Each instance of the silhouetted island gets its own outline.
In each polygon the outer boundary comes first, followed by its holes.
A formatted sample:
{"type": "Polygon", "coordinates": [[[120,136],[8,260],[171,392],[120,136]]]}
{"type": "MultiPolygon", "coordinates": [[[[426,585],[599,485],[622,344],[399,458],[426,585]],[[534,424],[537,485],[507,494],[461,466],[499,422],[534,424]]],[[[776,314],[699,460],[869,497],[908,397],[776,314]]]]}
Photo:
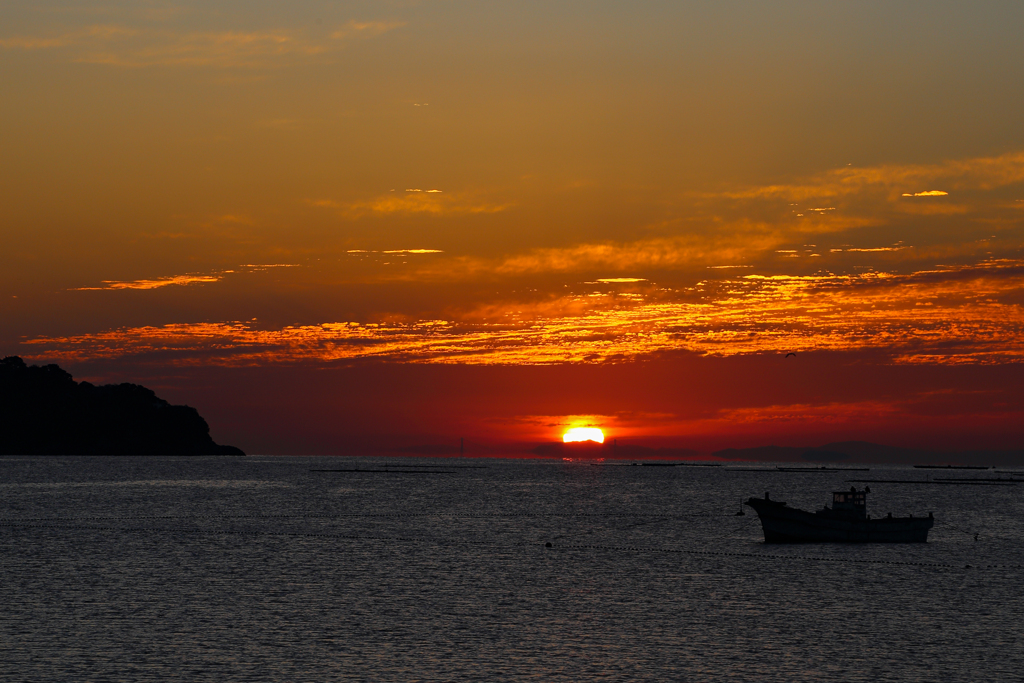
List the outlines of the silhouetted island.
{"type": "Polygon", "coordinates": [[[75,382],[70,374],[54,364],[43,366],[27,366],[20,357],[12,356],[0,360],[0,455],[245,455],[240,449],[216,444],[210,436],[208,424],[193,407],[169,404],[146,387],[128,383],[96,386],[88,382],[75,382]]]}
{"type": "Polygon", "coordinates": [[[941,463],[963,464],[968,463],[992,465],[1018,465],[1024,462],[1024,450],[1001,450],[987,449],[944,451],[887,446],[863,441],[833,442],[819,447],[764,446],[751,448],[729,448],[712,453],[713,457],[725,460],[791,462],[800,460],[825,463],[878,463],[901,464],[941,463]]]}

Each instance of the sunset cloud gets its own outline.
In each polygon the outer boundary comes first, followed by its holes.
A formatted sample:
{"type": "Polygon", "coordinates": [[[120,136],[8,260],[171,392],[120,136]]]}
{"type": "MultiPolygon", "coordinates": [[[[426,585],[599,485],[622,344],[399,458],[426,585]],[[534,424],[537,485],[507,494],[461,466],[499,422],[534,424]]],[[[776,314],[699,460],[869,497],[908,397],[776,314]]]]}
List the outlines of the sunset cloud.
{"type": "Polygon", "coordinates": [[[769,422],[800,422],[816,425],[855,422],[866,419],[876,419],[880,417],[902,413],[905,407],[891,401],[877,401],[869,401],[815,404],[796,404],[761,406],[750,408],[740,408],[723,410],[716,417],[727,424],[738,425],[769,422]]]}
{"type": "Polygon", "coordinates": [[[71,61],[127,67],[173,66],[264,67],[284,58],[307,58],[324,55],[338,50],[346,41],[356,38],[372,38],[403,26],[404,22],[368,21],[349,21],[325,39],[319,39],[303,31],[288,29],[254,31],[250,30],[195,31],[148,27],[133,27],[118,25],[97,25],[52,36],[13,36],[0,39],[0,48],[23,50],[67,50],[71,61]]]}
{"type": "Polygon", "coordinates": [[[1012,152],[1000,156],[948,161],[936,164],[894,164],[870,167],[843,167],[826,172],[798,183],[770,185],[723,193],[729,197],[739,199],[772,198],[798,202],[880,192],[886,196],[934,197],[948,195],[947,191],[932,190],[908,193],[899,188],[932,184],[940,182],[955,190],[990,190],[1024,182],[1024,152],[1012,152]]]}
{"type": "Polygon", "coordinates": [[[13,37],[0,39],[0,48],[10,49],[31,50],[47,49],[63,47],[73,43],[76,36],[68,35],[63,36],[47,37],[13,36],[13,37]]]}
{"type": "Polygon", "coordinates": [[[290,268],[301,267],[300,264],[282,263],[270,263],[266,264],[244,264],[239,267],[255,270],[264,270],[274,268],[290,268]]]}
{"type": "Polygon", "coordinates": [[[182,324],[124,329],[66,337],[37,337],[26,342],[34,355],[71,360],[171,354],[174,362],[237,365],[290,362],[342,362],[365,358],[404,362],[525,365],[564,363],[622,362],[666,352],[683,351],[716,356],[869,349],[888,352],[896,363],[961,364],[1024,363],[1024,307],[1019,303],[1024,287],[1024,261],[998,260],[970,266],[920,271],[905,275],[886,273],[798,276],[749,274],[726,280],[700,282],[691,290],[674,293],[580,293],[532,303],[506,302],[451,317],[406,323],[335,322],[264,330],[242,322],[182,324]]]}
{"type": "Polygon", "coordinates": [[[155,41],[152,36],[143,44],[82,51],[74,61],[127,67],[178,66],[256,67],[268,65],[272,59],[290,56],[311,56],[327,52],[326,46],[305,40],[292,32],[259,32],[225,31],[221,32],[194,32],[179,34],[163,34],[155,41]]]}
{"type": "MultiPolygon", "coordinates": [[[[219,282],[228,276],[235,274],[236,270],[224,270],[216,272],[203,274],[188,274],[127,281],[105,280],[98,286],[73,288],[69,291],[128,290],[149,290],[172,286],[185,286],[195,284],[202,284],[219,282]]],[[[238,268],[250,272],[264,271],[279,268],[298,268],[301,264],[283,263],[252,263],[239,265],[238,268]]]]}
{"type": "MultiPolygon", "coordinates": [[[[584,272],[598,270],[633,270],[718,266],[724,263],[749,261],[771,252],[777,247],[805,234],[807,230],[789,230],[765,221],[740,220],[717,225],[711,235],[702,232],[624,242],[584,243],[570,246],[531,250],[525,253],[508,256],[497,264],[473,264],[474,270],[489,270],[506,275],[551,272],[584,272]]],[[[839,232],[870,223],[856,218],[838,217],[824,221],[810,230],[817,233],[839,232]]],[[[796,253],[793,249],[783,253],[796,253]]]]}
{"type": "Polygon", "coordinates": [[[568,247],[540,249],[508,257],[494,267],[495,271],[505,275],[550,272],[566,272],[604,269],[637,270],[648,268],[662,268],[736,260],[742,260],[753,252],[767,251],[777,240],[766,231],[752,230],[748,240],[735,235],[726,235],[709,241],[700,236],[684,236],[643,240],[627,243],[601,243],[581,244],[568,247]]]}
{"type": "Polygon", "coordinates": [[[439,190],[407,190],[402,194],[393,194],[383,195],[374,199],[347,203],[326,203],[330,200],[320,200],[314,205],[332,208],[338,208],[346,215],[353,218],[370,215],[409,214],[455,215],[460,214],[487,214],[505,211],[513,206],[512,202],[494,203],[466,193],[443,193],[439,190]]]}
{"type": "MultiPolygon", "coordinates": [[[[253,425],[253,404],[282,416],[312,396],[309,383],[325,382],[326,403],[352,401],[344,410],[304,409],[310,415],[356,415],[366,401],[342,376],[360,375],[381,396],[373,425],[322,420],[326,444],[378,430],[406,431],[398,403],[413,417],[441,410],[437,396],[459,394],[484,421],[510,404],[529,415],[645,413],[636,428],[647,429],[663,408],[703,419],[724,405],[704,396],[722,389],[740,396],[729,407],[762,406],[759,414],[723,413],[713,430],[730,435],[730,424],[785,423],[791,413],[829,418],[843,407],[870,422],[876,395],[895,405],[910,393],[908,375],[957,389],[992,378],[1011,398],[1024,370],[1024,154],[1018,102],[1005,85],[1024,80],[1012,10],[947,12],[912,40],[878,26],[913,23],[914,10],[875,3],[822,3],[811,14],[792,3],[751,4],[759,30],[738,29],[729,3],[649,3],[626,18],[615,3],[578,3],[587,16],[543,3],[468,3],[410,1],[350,3],[16,1],[0,11],[0,60],[3,72],[4,229],[0,238],[0,354],[60,363],[90,381],[179,382],[176,401],[208,400],[214,376],[224,392],[209,420],[253,425]],[[469,400],[460,383],[471,376],[488,385],[485,400],[469,400]],[[879,380],[854,392],[863,366],[879,380]],[[603,406],[567,404],[603,393],[603,406]],[[840,382],[831,369],[857,366],[840,382]],[[663,405],[644,407],[654,389],[663,405]]],[[[291,418],[277,444],[308,431],[291,418]]],[[[969,415],[976,397],[949,399],[969,415]]]]}
{"type": "Polygon", "coordinates": [[[91,45],[139,35],[140,31],[126,26],[116,25],[95,25],[53,36],[14,36],[7,38],[0,38],[0,48],[26,50],[42,50],[78,46],[91,45]]]}
{"type": "Polygon", "coordinates": [[[394,21],[359,21],[351,20],[330,35],[333,40],[342,40],[356,36],[365,37],[370,37],[377,36],[406,25],[406,22],[394,21]]]}
{"type": "Polygon", "coordinates": [[[222,273],[215,275],[183,275],[131,281],[103,281],[102,286],[94,287],[84,287],[74,288],[74,291],[134,289],[143,290],[155,289],[168,286],[218,282],[223,277],[222,273]]]}

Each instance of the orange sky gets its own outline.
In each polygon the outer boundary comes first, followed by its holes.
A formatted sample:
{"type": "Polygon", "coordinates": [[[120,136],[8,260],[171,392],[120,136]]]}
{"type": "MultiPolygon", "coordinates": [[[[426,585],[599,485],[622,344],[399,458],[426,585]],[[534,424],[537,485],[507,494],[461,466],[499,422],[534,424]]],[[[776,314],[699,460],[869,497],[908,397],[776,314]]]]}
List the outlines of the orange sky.
{"type": "Polygon", "coordinates": [[[1024,8],[1017,3],[687,3],[388,1],[384,2],[9,2],[0,7],[0,150],[0,354],[62,364],[80,380],[141,382],[204,413],[216,438],[253,452],[324,453],[467,440],[498,450],[558,439],[570,424],[597,425],[626,442],[708,450],[731,446],[861,439],[907,446],[1021,448],[1024,276],[1024,8]]]}

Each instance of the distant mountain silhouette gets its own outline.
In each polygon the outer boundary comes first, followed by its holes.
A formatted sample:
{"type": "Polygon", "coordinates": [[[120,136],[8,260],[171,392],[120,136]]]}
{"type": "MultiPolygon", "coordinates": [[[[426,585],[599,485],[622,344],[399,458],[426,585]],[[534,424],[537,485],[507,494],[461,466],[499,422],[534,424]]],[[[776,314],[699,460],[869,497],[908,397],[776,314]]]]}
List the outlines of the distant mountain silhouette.
{"type": "Polygon", "coordinates": [[[845,462],[912,464],[941,463],[995,465],[1017,464],[1024,462],[1024,451],[996,450],[976,450],[947,452],[887,446],[863,441],[833,442],[819,447],[796,447],[768,446],[740,449],[725,449],[712,453],[714,457],[730,460],[774,461],[845,462]]]}
{"type": "Polygon", "coordinates": [[[71,375],[56,365],[28,366],[17,355],[0,360],[0,454],[89,455],[245,455],[239,448],[217,445],[210,436],[208,424],[193,407],[170,404],[145,387],[129,383],[95,386],[88,382],[75,382],[71,375]]]}

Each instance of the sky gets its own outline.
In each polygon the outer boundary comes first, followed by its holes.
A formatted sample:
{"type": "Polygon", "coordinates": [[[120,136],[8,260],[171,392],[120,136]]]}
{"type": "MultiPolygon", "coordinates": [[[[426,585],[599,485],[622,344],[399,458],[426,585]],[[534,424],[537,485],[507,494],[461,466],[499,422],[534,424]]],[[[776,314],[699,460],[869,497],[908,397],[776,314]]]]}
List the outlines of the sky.
{"type": "Polygon", "coordinates": [[[568,427],[598,427],[623,444],[697,450],[858,440],[927,449],[1024,449],[1024,41],[1024,4],[1017,2],[502,2],[449,0],[122,2],[11,0],[0,5],[0,354],[61,365],[81,381],[142,383],[169,400],[198,407],[216,440],[256,453],[365,453],[468,444],[471,454],[518,452],[559,439],[568,427]]]}

